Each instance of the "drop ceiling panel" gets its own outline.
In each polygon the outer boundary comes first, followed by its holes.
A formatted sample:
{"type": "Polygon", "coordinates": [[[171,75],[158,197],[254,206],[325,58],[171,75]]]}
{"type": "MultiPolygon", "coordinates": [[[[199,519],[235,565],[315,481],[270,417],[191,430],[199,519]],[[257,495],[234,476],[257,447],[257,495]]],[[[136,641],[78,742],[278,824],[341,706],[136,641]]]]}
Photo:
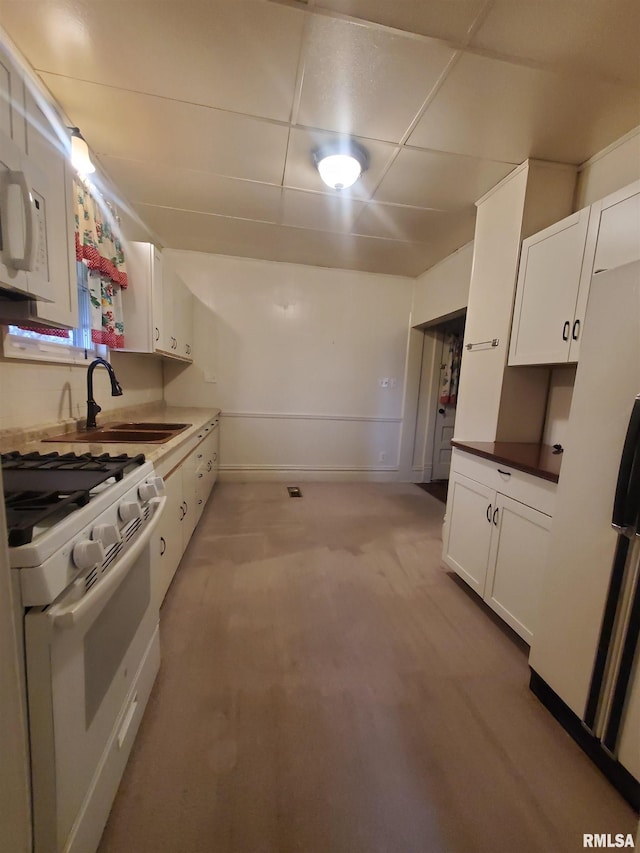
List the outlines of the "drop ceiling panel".
{"type": "Polygon", "coordinates": [[[284,167],[288,131],[287,127],[244,116],[147,95],[142,95],[98,85],[45,74],[43,80],[74,123],[79,126],[89,145],[96,152],[129,159],[145,160],[181,168],[187,166],[191,168],[229,176],[280,184],[284,167]]]}
{"type": "Polygon", "coordinates": [[[79,79],[270,118],[288,121],[293,101],[304,17],[298,10],[251,0],[236,3],[220,2],[210,3],[187,0],[138,0],[126,3],[92,2],[88,0],[32,0],[28,2],[4,2],[0,4],[2,18],[18,45],[28,56],[36,57],[34,64],[37,69],[79,79]]]}
{"type": "Polygon", "coordinates": [[[636,0],[564,0],[545,4],[542,15],[540,0],[495,0],[488,15],[471,42],[472,46],[486,49],[509,56],[532,60],[560,70],[600,77],[606,80],[623,81],[630,85],[640,86],[640,3],[636,0]]]}
{"type": "MultiPolygon", "coordinates": [[[[289,187],[333,194],[334,192],[323,183],[313,162],[313,152],[324,143],[337,139],[335,134],[311,131],[299,128],[292,128],[290,136],[284,180],[284,186],[289,187]]],[[[342,195],[368,199],[398,150],[397,146],[360,138],[358,141],[365,147],[369,155],[369,167],[353,187],[342,191],[342,195]]]]}
{"type": "Polygon", "coordinates": [[[122,159],[103,155],[99,158],[108,175],[132,203],[141,203],[264,221],[278,222],[280,214],[281,188],[266,184],[218,176],[199,171],[173,168],[153,163],[122,159]]]}
{"type": "Polygon", "coordinates": [[[580,163],[640,123],[640,99],[636,90],[559,74],[476,55],[465,53],[456,64],[415,128],[408,141],[412,145],[519,163],[529,157],[569,163],[580,163]]]}
{"type": "Polygon", "coordinates": [[[449,212],[375,203],[368,203],[352,228],[355,234],[412,242],[433,244],[438,242],[444,234],[460,228],[463,234],[460,245],[472,238],[475,219],[475,207],[471,206],[458,212],[449,212]]]}
{"type": "Polygon", "coordinates": [[[457,210],[471,205],[481,196],[515,168],[515,164],[406,148],[400,151],[375,193],[375,201],[391,202],[419,207],[446,210],[457,210]]]}
{"type": "Polygon", "coordinates": [[[451,48],[432,40],[417,40],[397,33],[344,20],[314,15],[311,22],[309,35],[305,43],[303,84],[297,120],[299,124],[388,141],[400,141],[414,119],[428,95],[454,54],[451,48]]]}
{"type": "Polygon", "coordinates": [[[214,217],[207,215],[139,205],[141,217],[162,237],[165,247],[269,260],[410,276],[416,276],[433,262],[434,249],[418,244],[408,244],[389,240],[385,241],[283,226],[214,217]]]}
{"type": "Polygon", "coordinates": [[[484,5],[486,0],[431,0],[427,3],[422,0],[356,0],[316,0],[313,7],[329,10],[406,31],[460,43],[464,41],[471,26],[484,5]]]}
{"type": "Polygon", "coordinates": [[[331,195],[284,189],[283,193],[282,224],[326,231],[341,232],[349,232],[358,215],[364,207],[364,203],[356,200],[351,197],[337,194],[331,195]]]}

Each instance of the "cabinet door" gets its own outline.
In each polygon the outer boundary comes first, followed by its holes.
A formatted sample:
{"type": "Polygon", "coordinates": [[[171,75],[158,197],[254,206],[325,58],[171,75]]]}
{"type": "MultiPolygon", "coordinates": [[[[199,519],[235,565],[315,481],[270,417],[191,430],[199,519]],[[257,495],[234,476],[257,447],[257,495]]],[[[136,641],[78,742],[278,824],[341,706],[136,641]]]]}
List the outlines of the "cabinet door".
{"type": "Polygon", "coordinates": [[[165,492],[167,499],[165,510],[161,518],[153,547],[152,580],[152,595],[154,603],[159,607],[162,603],[180,561],[183,551],[182,500],[182,478],[181,469],[177,469],[165,481],[165,492]]]}
{"type": "Polygon", "coordinates": [[[449,482],[449,497],[447,505],[447,525],[446,540],[443,556],[444,562],[455,571],[481,596],[484,592],[492,528],[491,520],[494,507],[495,493],[492,489],[455,472],[449,482]]]}
{"type": "Polygon", "coordinates": [[[0,46],[0,131],[17,146],[21,152],[26,153],[27,149],[27,129],[25,96],[26,91],[22,74],[9,57],[0,46]]]}
{"type": "Polygon", "coordinates": [[[137,352],[152,353],[162,348],[163,308],[163,273],[162,254],[153,244],[145,242],[127,242],[124,248],[127,261],[127,268],[130,285],[122,294],[125,319],[125,350],[137,352]]]}
{"type": "Polygon", "coordinates": [[[182,466],[182,487],[183,491],[182,495],[183,499],[182,504],[183,513],[182,526],[182,535],[183,549],[186,549],[199,517],[197,511],[196,486],[197,470],[201,461],[200,457],[201,453],[200,444],[184,462],[182,466]]]}
{"type": "Polygon", "coordinates": [[[521,254],[509,356],[509,365],[524,365],[561,363],[568,362],[572,337],[578,335],[580,327],[574,326],[576,308],[591,208],[585,208],[524,241],[521,254]]]}
{"type": "Polygon", "coordinates": [[[163,320],[160,339],[161,343],[160,349],[170,354],[175,354],[177,347],[177,327],[174,306],[174,294],[176,285],[175,282],[176,278],[175,274],[169,265],[165,264],[163,270],[162,312],[163,320]]]}
{"type": "Polygon", "coordinates": [[[184,282],[177,275],[175,278],[174,309],[176,320],[176,330],[177,346],[175,352],[179,357],[192,360],[193,314],[193,296],[191,292],[184,282]]]}
{"type": "Polygon", "coordinates": [[[640,192],[625,199],[606,206],[601,210],[600,221],[595,257],[594,272],[612,269],[625,264],[640,260],[640,192]]]}
{"type": "Polygon", "coordinates": [[[528,643],[532,640],[540,604],[539,600],[542,583],[542,573],[545,568],[552,518],[526,505],[498,493],[492,516],[493,531],[484,599],[496,613],[528,643]]]}

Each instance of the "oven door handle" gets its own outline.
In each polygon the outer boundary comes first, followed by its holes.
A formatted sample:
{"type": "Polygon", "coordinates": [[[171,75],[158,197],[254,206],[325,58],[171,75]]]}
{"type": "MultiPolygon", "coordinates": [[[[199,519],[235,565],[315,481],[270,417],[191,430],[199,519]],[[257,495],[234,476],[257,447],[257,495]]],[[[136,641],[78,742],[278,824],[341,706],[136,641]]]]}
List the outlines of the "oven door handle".
{"type": "Polygon", "coordinates": [[[66,606],[62,605],[58,608],[55,604],[49,611],[49,616],[56,627],[66,629],[75,627],[89,616],[106,601],[120,584],[142,552],[148,545],[158,525],[167,500],[166,496],[151,499],[150,504],[156,507],[151,519],[140,536],[131,547],[115,565],[103,580],[77,601],[66,606]]]}

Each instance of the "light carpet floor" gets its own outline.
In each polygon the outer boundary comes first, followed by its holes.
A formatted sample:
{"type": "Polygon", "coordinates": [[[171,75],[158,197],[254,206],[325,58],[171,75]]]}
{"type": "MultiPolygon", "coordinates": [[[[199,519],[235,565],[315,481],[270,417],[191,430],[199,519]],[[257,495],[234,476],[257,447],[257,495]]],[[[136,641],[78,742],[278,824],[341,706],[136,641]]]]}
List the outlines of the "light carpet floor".
{"type": "Polygon", "coordinates": [[[303,498],[291,499],[282,484],[225,484],[217,484],[161,610],[162,666],[100,846],[100,853],[506,853],[559,853],[583,850],[583,832],[636,832],[637,816],[528,690],[527,648],[472,592],[440,563],[443,504],[414,485],[301,483],[303,498]]]}

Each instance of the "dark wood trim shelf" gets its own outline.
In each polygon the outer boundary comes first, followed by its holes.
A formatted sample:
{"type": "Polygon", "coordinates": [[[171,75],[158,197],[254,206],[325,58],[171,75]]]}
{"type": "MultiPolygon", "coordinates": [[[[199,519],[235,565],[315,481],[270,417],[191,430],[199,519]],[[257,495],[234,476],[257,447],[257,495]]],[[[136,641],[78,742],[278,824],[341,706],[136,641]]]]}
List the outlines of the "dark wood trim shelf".
{"type": "Polygon", "coordinates": [[[555,483],[558,482],[562,458],[562,453],[556,453],[552,446],[534,443],[502,442],[475,442],[452,440],[452,446],[475,455],[500,463],[555,483]]]}

